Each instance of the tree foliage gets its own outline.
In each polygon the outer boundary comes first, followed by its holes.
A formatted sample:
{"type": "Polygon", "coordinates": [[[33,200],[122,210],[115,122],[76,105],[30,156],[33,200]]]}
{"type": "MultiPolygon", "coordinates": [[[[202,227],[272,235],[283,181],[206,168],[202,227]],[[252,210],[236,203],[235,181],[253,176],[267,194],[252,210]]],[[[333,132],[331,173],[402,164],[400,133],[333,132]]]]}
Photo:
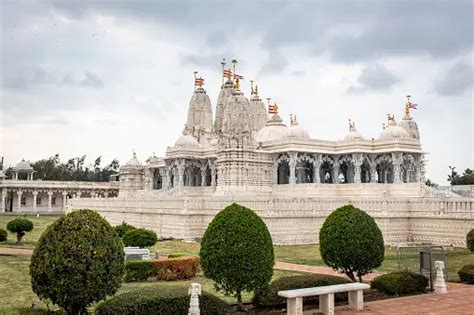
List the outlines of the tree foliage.
{"type": "Polygon", "coordinates": [[[136,229],[137,228],[133,226],[126,223],[127,222],[123,222],[119,225],[117,225],[113,227],[114,232],[121,238],[129,231],[136,229]]]}
{"type": "Polygon", "coordinates": [[[381,231],[378,227],[373,218],[361,210],[351,205],[347,205],[337,209],[327,217],[320,231],[319,236],[321,257],[326,264],[332,267],[340,272],[344,272],[351,280],[356,281],[356,275],[361,282],[362,276],[368,273],[373,269],[380,266],[384,258],[384,243],[381,231]]]}
{"type": "MultiPolygon", "coordinates": [[[[86,155],[79,157],[71,158],[65,163],[60,160],[59,153],[47,159],[44,159],[31,163],[31,165],[35,171],[34,178],[36,179],[66,181],[95,181],[100,182],[109,181],[110,175],[117,174],[120,166],[119,162],[116,158],[109,164],[101,168],[101,157],[96,158],[93,164],[87,165],[85,163],[86,155]]],[[[11,177],[11,169],[7,169],[6,172],[7,177],[11,177]]]]}
{"type": "Polygon", "coordinates": [[[3,242],[7,240],[8,234],[6,230],[0,228],[0,242],[3,242]]]}
{"type": "Polygon", "coordinates": [[[200,256],[202,269],[206,278],[214,280],[216,289],[222,291],[227,295],[236,295],[240,308],[242,308],[242,298],[240,294],[244,291],[251,292],[262,288],[268,284],[272,277],[274,260],[274,255],[272,241],[269,231],[263,220],[250,209],[234,203],[217,214],[207,228],[201,242],[200,256]]]}
{"type": "Polygon", "coordinates": [[[31,259],[30,272],[33,291],[42,299],[48,299],[63,308],[69,314],[84,314],[89,304],[102,300],[115,293],[120,286],[124,272],[124,251],[120,238],[114,233],[110,224],[97,213],[91,210],[78,210],[61,217],[48,227],[39,239],[31,259]]]}
{"type": "Polygon", "coordinates": [[[466,245],[468,249],[472,252],[474,252],[474,229],[471,229],[466,236],[466,245]]]}
{"type": "Polygon", "coordinates": [[[28,232],[32,230],[33,228],[33,224],[30,220],[23,218],[16,218],[8,222],[7,226],[7,230],[13,233],[16,233],[17,237],[17,244],[21,244],[22,237],[28,232]]]}
{"type": "Polygon", "coordinates": [[[449,174],[447,179],[451,184],[452,185],[474,185],[474,170],[473,170],[469,168],[465,169],[465,170],[462,175],[460,175],[455,171],[455,167],[450,167],[451,171],[451,172],[450,176],[449,174]]]}
{"type": "Polygon", "coordinates": [[[122,240],[124,245],[126,246],[141,247],[139,248],[150,247],[155,245],[158,239],[156,233],[153,231],[141,228],[136,229],[131,229],[123,235],[122,240]]]}

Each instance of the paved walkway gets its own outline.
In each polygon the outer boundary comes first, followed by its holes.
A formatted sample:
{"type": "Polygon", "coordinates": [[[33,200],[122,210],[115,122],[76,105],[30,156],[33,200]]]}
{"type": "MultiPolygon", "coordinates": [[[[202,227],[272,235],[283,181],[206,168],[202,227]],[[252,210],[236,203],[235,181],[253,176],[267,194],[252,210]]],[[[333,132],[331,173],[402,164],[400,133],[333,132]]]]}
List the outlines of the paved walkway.
{"type": "Polygon", "coordinates": [[[410,315],[414,314],[459,315],[465,315],[474,314],[474,285],[470,285],[457,283],[448,283],[448,293],[443,295],[431,293],[427,294],[404,297],[364,303],[364,310],[359,312],[350,310],[345,306],[336,308],[336,314],[345,315],[365,314],[370,315],[410,315]]]}
{"type": "MultiPolygon", "coordinates": [[[[295,264],[283,262],[276,262],[274,266],[275,269],[304,272],[313,273],[325,274],[330,275],[344,277],[348,277],[343,274],[337,272],[330,267],[318,266],[314,266],[295,264]]],[[[381,274],[375,273],[371,273],[363,276],[363,281],[370,281],[381,274]]]]}
{"type": "Polygon", "coordinates": [[[33,251],[32,249],[20,248],[0,247],[0,248],[0,255],[13,255],[26,256],[30,256],[32,255],[33,251]]]}

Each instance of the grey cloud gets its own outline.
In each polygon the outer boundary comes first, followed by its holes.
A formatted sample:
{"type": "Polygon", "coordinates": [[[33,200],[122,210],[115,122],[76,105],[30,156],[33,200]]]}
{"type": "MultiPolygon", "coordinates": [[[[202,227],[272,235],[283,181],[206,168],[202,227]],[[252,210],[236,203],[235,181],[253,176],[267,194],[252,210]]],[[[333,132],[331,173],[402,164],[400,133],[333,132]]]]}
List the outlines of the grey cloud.
{"type": "Polygon", "coordinates": [[[468,90],[472,91],[473,83],[474,70],[472,64],[462,63],[455,64],[451,69],[450,68],[442,79],[438,80],[435,84],[435,89],[437,93],[441,95],[448,96],[460,94],[468,90]]]}
{"type": "Polygon", "coordinates": [[[350,92],[359,92],[368,90],[389,91],[395,83],[399,81],[399,79],[383,66],[378,64],[368,66],[363,69],[357,80],[357,86],[352,86],[347,90],[350,92]]]}

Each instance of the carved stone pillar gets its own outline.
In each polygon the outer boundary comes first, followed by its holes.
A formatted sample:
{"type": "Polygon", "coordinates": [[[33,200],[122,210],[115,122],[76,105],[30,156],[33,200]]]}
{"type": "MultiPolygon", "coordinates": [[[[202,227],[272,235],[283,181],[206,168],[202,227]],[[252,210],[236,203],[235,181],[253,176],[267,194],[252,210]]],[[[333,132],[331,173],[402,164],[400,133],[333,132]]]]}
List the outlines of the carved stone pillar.
{"type": "Polygon", "coordinates": [[[37,207],[37,199],[38,191],[34,190],[32,194],[33,194],[33,210],[36,211],[37,207]]]}
{"type": "Polygon", "coordinates": [[[21,206],[22,192],[23,191],[19,190],[17,192],[18,203],[17,201],[17,209],[20,213],[21,210],[21,206]]]}
{"type": "Polygon", "coordinates": [[[296,171],[297,157],[297,153],[291,153],[290,156],[289,164],[290,172],[289,180],[289,184],[295,184],[296,182],[296,171]]]}
{"type": "Polygon", "coordinates": [[[53,193],[52,191],[48,191],[47,193],[48,197],[48,211],[52,211],[52,197],[53,193]]]}
{"type": "Polygon", "coordinates": [[[395,183],[400,183],[402,182],[401,175],[401,165],[403,162],[403,160],[402,153],[392,153],[393,173],[394,176],[393,181],[395,183]]]}
{"type": "Polygon", "coordinates": [[[210,167],[211,171],[211,186],[214,187],[216,186],[216,169],[215,165],[213,165],[210,167]]]}
{"type": "MultiPolygon", "coordinates": [[[[62,206],[63,212],[66,208],[67,200],[67,193],[68,192],[64,191],[62,193],[62,206]]],[[[108,194],[106,193],[108,192],[104,192],[104,195],[108,194]]]]}
{"type": "Polygon", "coordinates": [[[206,172],[207,168],[208,167],[204,166],[200,168],[201,178],[201,186],[206,186],[207,184],[206,179],[207,181],[206,176],[206,172]]]}
{"type": "Polygon", "coordinates": [[[339,169],[340,171],[339,157],[335,156],[337,157],[334,157],[334,162],[332,172],[332,183],[339,183],[339,169]]]}
{"type": "Polygon", "coordinates": [[[164,168],[160,168],[159,171],[161,178],[162,182],[162,186],[161,189],[165,189],[163,190],[169,189],[168,184],[168,178],[167,173],[168,173],[166,169],[164,168]]]}
{"type": "Polygon", "coordinates": [[[352,162],[354,166],[354,183],[361,183],[361,167],[363,163],[363,155],[361,154],[353,154],[352,157],[352,162]]]}
{"type": "Polygon", "coordinates": [[[184,161],[182,162],[180,162],[177,168],[178,176],[178,181],[177,186],[180,187],[184,186],[184,178],[185,168],[184,161]]]}
{"type": "Polygon", "coordinates": [[[4,187],[2,190],[1,197],[1,204],[0,211],[2,212],[6,211],[6,201],[7,191],[4,187]]]}
{"type": "Polygon", "coordinates": [[[320,183],[320,174],[321,158],[322,160],[321,154],[314,154],[313,157],[313,183],[320,183]]]}
{"type": "Polygon", "coordinates": [[[274,185],[278,184],[278,164],[279,164],[277,159],[275,157],[273,161],[272,174],[272,182],[274,185]]]}

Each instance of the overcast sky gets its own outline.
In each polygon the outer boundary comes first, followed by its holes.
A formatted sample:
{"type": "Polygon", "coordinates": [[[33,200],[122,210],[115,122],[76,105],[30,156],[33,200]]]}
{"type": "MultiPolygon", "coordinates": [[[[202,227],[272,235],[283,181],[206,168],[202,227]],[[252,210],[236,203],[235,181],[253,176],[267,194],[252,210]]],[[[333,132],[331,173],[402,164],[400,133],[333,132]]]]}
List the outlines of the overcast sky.
{"type": "Polygon", "coordinates": [[[237,72],[246,78],[242,84],[245,95],[249,95],[249,80],[254,79],[258,84],[262,98],[270,97],[279,103],[281,115],[288,122],[289,113],[297,114],[301,125],[307,128],[313,138],[335,140],[346,135],[349,117],[355,121],[359,132],[366,138],[378,138],[388,113],[395,114],[398,121],[402,118],[406,94],[411,94],[419,107],[413,114],[420,130],[423,150],[428,152],[428,178],[445,185],[449,164],[460,170],[474,166],[473,121],[473,1],[445,1],[224,1],[0,1],[1,9],[0,155],[5,156],[7,166],[15,164],[22,158],[33,161],[59,153],[63,160],[86,154],[91,162],[101,154],[105,163],[117,158],[124,164],[135,150],[142,161],[154,153],[162,156],[168,146],[172,146],[181,133],[185,122],[188,104],[193,91],[193,71],[197,70],[206,80],[206,88],[214,106],[220,86],[221,58],[238,59],[237,72]]]}

